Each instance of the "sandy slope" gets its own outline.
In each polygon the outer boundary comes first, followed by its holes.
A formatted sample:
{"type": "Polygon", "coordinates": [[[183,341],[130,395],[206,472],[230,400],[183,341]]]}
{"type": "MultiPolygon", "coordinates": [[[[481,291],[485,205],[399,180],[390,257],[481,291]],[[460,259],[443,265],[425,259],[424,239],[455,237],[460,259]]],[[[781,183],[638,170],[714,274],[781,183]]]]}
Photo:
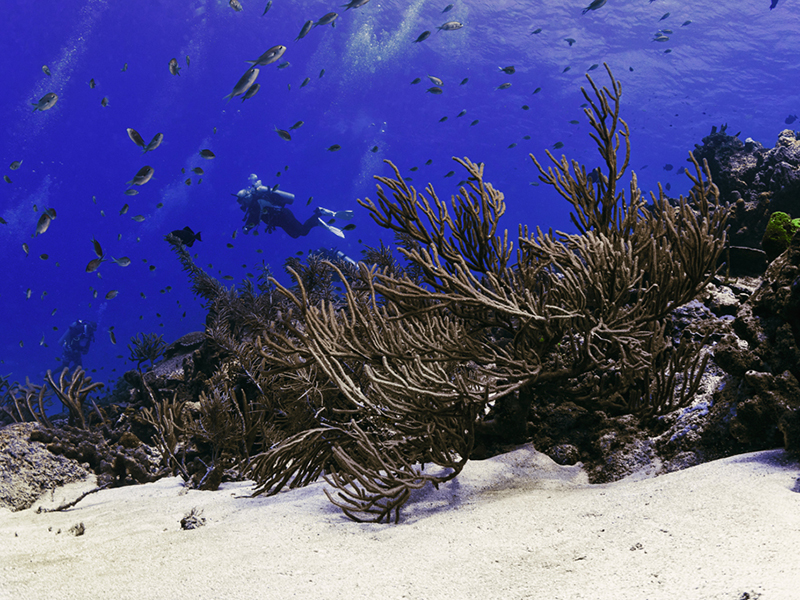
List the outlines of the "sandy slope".
{"type": "MultiPolygon", "coordinates": [[[[795,490],[799,465],[777,450],[737,456],[652,479],[623,481],[603,486],[589,485],[579,467],[561,467],[528,446],[491,460],[470,462],[456,481],[416,496],[398,525],[354,524],[326,500],[321,483],[268,498],[247,499],[248,483],[226,484],[217,492],[186,491],[177,478],[93,494],[68,512],[38,514],[32,509],[15,513],[0,511],[0,599],[177,599],[248,598],[501,599],[739,599],[788,600],[800,598],[800,495],[795,490]],[[193,531],[180,530],[179,521],[193,507],[202,508],[208,524],[193,531]],[[82,521],[86,534],[76,537],[66,531],[82,521]]],[[[57,490],[54,502],[73,497],[89,484],[84,483],[57,490]]]]}

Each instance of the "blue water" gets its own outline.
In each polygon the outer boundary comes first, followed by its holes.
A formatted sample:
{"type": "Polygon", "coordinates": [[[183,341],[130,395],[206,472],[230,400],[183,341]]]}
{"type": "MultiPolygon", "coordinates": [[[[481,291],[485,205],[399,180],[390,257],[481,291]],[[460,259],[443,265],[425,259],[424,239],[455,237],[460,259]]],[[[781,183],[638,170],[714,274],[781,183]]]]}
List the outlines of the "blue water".
{"type": "MultiPolygon", "coordinates": [[[[203,236],[192,248],[200,265],[229,285],[237,284],[263,260],[286,282],[281,265],[289,255],[331,245],[358,259],[362,245],[391,240],[356,203],[356,198],[375,197],[374,174],[391,174],[383,159],[392,159],[419,190],[431,181],[442,198],[450,198],[464,174],[450,157],[459,156],[486,163],[486,178],[506,196],[505,226],[514,238],[519,223],[569,231],[569,205],[551,189],[539,184],[529,152],[546,162],[546,148],[593,167],[599,159],[581,106],[587,68],[606,61],[623,84],[622,115],[631,128],[632,166],[644,191],[670,182],[673,196],[688,191],[688,179],[676,173],[692,148],[717,124],[772,146],[788,115],[800,113],[800,7],[797,0],[781,0],[773,11],[768,0],[731,1],[615,0],[582,16],[586,0],[455,1],[451,12],[441,13],[448,2],[372,0],[359,9],[346,11],[330,1],[276,0],[264,17],[265,0],[241,0],[245,10],[236,13],[225,0],[111,2],[106,0],[39,2],[4,0],[0,34],[0,168],[12,183],[0,182],[0,250],[4,275],[0,288],[0,375],[40,382],[45,369],[58,369],[59,339],[75,318],[99,322],[96,339],[82,363],[96,380],[110,382],[129,367],[127,341],[138,332],[162,334],[167,342],[204,326],[205,314],[163,235],[188,225],[203,236]],[[355,227],[343,241],[318,227],[307,237],[293,240],[279,230],[270,235],[234,235],[244,216],[231,194],[246,186],[249,173],[296,195],[295,214],[304,221],[316,206],[355,210],[355,227]],[[289,47],[280,62],[261,68],[258,93],[248,101],[223,99],[254,59],[276,43],[289,47]],[[335,27],[315,27],[304,39],[294,41],[305,21],[335,10],[340,14],[335,27]],[[144,164],[155,168],[155,176],[132,197],[125,196],[126,184],[144,164]],[[164,144],[146,156],[126,135],[130,126],[148,141],[160,131],[164,144]],[[109,259],[94,273],[86,273],[95,237],[109,259]],[[46,233],[33,237],[42,210],[53,207],[58,215],[46,233]],[[32,112],[32,104],[48,92],[58,93],[59,101],[47,112],[32,112]],[[443,95],[430,95],[428,74],[443,79],[443,95]],[[465,24],[461,30],[437,32],[436,27],[452,19],[465,24]],[[274,132],[304,120],[288,142],[274,132]],[[179,76],[170,75],[168,63],[174,56],[182,68],[179,76]],[[133,264],[122,269],[109,258],[129,256],[133,264]],[[668,42],[653,41],[659,29],[671,29],[668,42]],[[209,147],[217,158],[205,161],[198,152],[209,147]],[[425,29],[434,33],[422,43],[412,43],[425,29]],[[510,76],[498,69],[511,64],[517,72],[510,76]],[[14,160],[24,161],[18,171],[8,168],[14,160]],[[194,166],[205,170],[199,184],[194,166]]],[[[602,66],[591,73],[604,86],[608,81],[602,66]]]]}

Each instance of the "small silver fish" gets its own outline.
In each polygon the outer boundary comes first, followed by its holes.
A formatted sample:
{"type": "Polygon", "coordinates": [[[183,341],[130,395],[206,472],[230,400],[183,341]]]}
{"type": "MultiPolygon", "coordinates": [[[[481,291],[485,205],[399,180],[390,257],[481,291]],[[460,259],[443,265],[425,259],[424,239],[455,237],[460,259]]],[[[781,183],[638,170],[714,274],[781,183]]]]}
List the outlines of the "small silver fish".
{"type": "Polygon", "coordinates": [[[252,68],[245,72],[245,73],[235,85],[232,92],[223,98],[229,100],[235,96],[244,94],[253,84],[258,75],[260,70],[256,68],[252,68]]]}
{"type": "Polygon", "coordinates": [[[51,73],[48,66],[47,65],[43,65],[42,68],[43,73],[48,76],[51,76],[51,73]]]}
{"type": "Polygon", "coordinates": [[[452,31],[457,30],[463,27],[463,23],[456,21],[449,21],[438,27],[438,31],[452,31]]]}
{"type": "Polygon", "coordinates": [[[159,147],[163,140],[163,133],[157,133],[152,139],[144,148],[144,153],[154,150],[159,147]]]}
{"type": "Polygon", "coordinates": [[[276,45],[271,48],[261,55],[258,59],[245,61],[254,66],[266,66],[280,59],[287,49],[284,45],[276,45]]]}
{"type": "Polygon", "coordinates": [[[136,185],[141,186],[148,182],[152,177],[154,173],[153,167],[146,165],[140,169],[131,181],[127,182],[128,185],[136,185]]]}
{"type": "Polygon", "coordinates": [[[330,12],[321,17],[314,25],[314,27],[319,26],[324,26],[329,24],[333,27],[335,27],[335,22],[338,17],[338,14],[334,12],[330,12]]]}
{"type": "Polygon", "coordinates": [[[300,32],[295,41],[302,39],[311,29],[314,25],[314,20],[308,20],[303,25],[300,32]]]}
{"type": "Polygon", "coordinates": [[[135,130],[131,128],[127,128],[127,133],[130,139],[137,145],[143,148],[146,148],[146,144],[143,139],[141,135],[135,130]]]}
{"type": "Polygon", "coordinates": [[[236,12],[240,12],[244,9],[243,8],[242,4],[237,0],[229,0],[229,4],[231,8],[235,10],[236,12]]]}
{"type": "Polygon", "coordinates": [[[176,58],[171,58],[169,62],[169,72],[173,75],[180,75],[180,71],[181,69],[178,64],[178,62],[176,58]]]}
{"type": "Polygon", "coordinates": [[[270,9],[272,5],[272,0],[269,0],[267,3],[263,13],[262,12],[262,17],[267,14],[267,13],[270,9]]]}
{"type": "Polygon", "coordinates": [[[243,96],[242,101],[243,102],[248,99],[252,98],[260,89],[260,84],[256,83],[249,88],[243,96]]]}
{"type": "Polygon", "coordinates": [[[48,110],[57,102],[58,98],[57,94],[51,92],[46,94],[36,103],[32,103],[34,106],[33,112],[39,111],[43,111],[48,110]]]}
{"type": "Polygon", "coordinates": [[[369,2],[369,0],[351,0],[345,5],[341,5],[347,9],[355,9],[363,6],[369,2]]]}

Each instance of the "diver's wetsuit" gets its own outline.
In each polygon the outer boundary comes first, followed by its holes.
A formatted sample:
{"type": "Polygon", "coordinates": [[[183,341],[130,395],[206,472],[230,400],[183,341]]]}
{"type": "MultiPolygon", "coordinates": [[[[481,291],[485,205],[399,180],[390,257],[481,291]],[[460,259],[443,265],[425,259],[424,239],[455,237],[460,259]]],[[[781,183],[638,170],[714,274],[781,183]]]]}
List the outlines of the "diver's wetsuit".
{"type": "Polygon", "coordinates": [[[239,191],[236,196],[241,208],[245,213],[245,224],[243,228],[245,233],[254,228],[261,222],[265,223],[267,233],[271,233],[277,227],[281,227],[292,239],[307,235],[315,226],[321,226],[340,238],[344,238],[344,231],[332,225],[335,220],[350,220],[353,216],[353,211],[349,210],[334,211],[321,207],[317,207],[311,217],[301,223],[286,206],[294,202],[294,195],[280,190],[277,185],[271,188],[262,185],[256,174],[251,174],[249,178],[251,186],[239,191]]]}
{"type": "Polygon", "coordinates": [[[239,191],[236,195],[242,210],[246,212],[244,230],[246,232],[255,227],[261,222],[265,224],[267,233],[271,232],[277,227],[281,227],[292,239],[307,235],[313,227],[320,225],[318,210],[304,222],[300,222],[286,206],[294,201],[294,195],[277,189],[277,187],[271,188],[262,185],[255,175],[250,176],[251,187],[239,191]]]}
{"type": "Polygon", "coordinates": [[[62,345],[63,351],[61,363],[62,367],[67,367],[73,369],[82,365],[82,356],[88,352],[91,342],[94,341],[94,333],[97,327],[96,323],[84,321],[79,319],[71,324],[67,332],[62,338],[62,345]]]}

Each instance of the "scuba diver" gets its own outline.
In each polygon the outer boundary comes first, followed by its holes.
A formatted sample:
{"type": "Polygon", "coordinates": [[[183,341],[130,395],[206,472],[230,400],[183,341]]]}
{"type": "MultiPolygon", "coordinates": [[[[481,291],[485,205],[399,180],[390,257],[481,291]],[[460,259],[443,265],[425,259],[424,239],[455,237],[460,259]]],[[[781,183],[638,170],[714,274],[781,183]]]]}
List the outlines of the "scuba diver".
{"type": "Polygon", "coordinates": [[[65,367],[72,369],[82,365],[82,356],[88,352],[91,342],[95,339],[94,334],[98,325],[94,322],[78,319],[71,324],[66,332],[59,341],[63,349],[63,353],[61,358],[62,368],[65,367]]]}
{"type": "Polygon", "coordinates": [[[251,185],[235,194],[242,210],[245,214],[243,231],[247,233],[261,222],[265,225],[267,233],[271,233],[277,227],[283,229],[293,239],[307,235],[315,226],[321,226],[340,238],[344,238],[344,232],[332,225],[332,219],[338,219],[347,220],[353,218],[352,210],[334,211],[320,207],[304,222],[300,222],[286,205],[294,203],[294,195],[278,189],[278,185],[271,187],[265,187],[255,174],[250,174],[249,179],[251,185]]]}

